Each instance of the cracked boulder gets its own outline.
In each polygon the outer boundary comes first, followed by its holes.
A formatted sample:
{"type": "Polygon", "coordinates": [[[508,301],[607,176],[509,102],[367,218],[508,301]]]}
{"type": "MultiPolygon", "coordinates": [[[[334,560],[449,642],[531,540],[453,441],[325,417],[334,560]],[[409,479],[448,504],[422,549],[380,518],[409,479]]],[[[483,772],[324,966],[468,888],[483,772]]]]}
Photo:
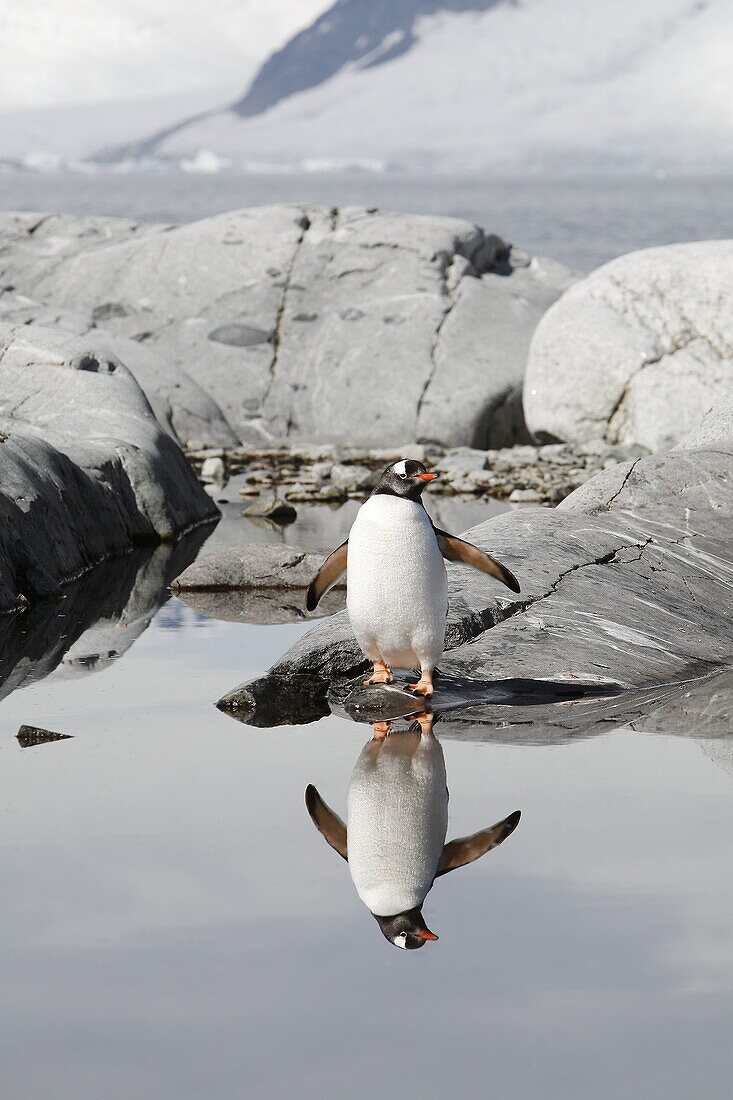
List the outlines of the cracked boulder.
{"type": "MultiPolygon", "coordinates": [[[[682,706],[690,682],[733,667],[733,547],[729,536],[733,505],[733,442],[716,439],[714,446],[655,455],[619,464],[598,474],[552,511],[534,509],[502,514],[469,530],[465,537],[498,557],[517,575],[522,591],[514,597],[484,575],[449,563],[449,620],[441,672],[459,685],[466,722],[530,726],[539,719],[525,707],[495,706],[497,682],[522,680],[525,698],[528,681],[578,684],[601,695],[608,688],[609,701],[577,701],[540,708],[541,724],[579,731],[611,722],[619,726],[662,704],[682,706]]],[[[273,724],[317,718],[352,690],[366,666],[353,637],[345,613],[320,624],[298,641],[266,675],[225,695],[219,705],[247,722],[273,724]]],[[[445,708],[438,679],[434,709],[445,708]]]]}
{"type": "Polygon", "coordinates": [[[94,333],[81,337],[39,326],[0,325],[0,612],[43,598],[61,595],[61,587],[104,560],[138,545],[174,541],[189,528],[216,520],[219,511],[200,486],[177,444],[163,431],[141,389],[121,360],[96,340],[94,333]]]}
{"type": "Polygon", "coordinates": [[[540,321],[531,343],[523,396],[526,423],[536,438],[576,442],[600,437],[611,443],[641,444],[654,451],[673,447],[688,434],[715,403],[733,391],[733,241],[723,240],[671,245],[632,253],[605,265],[569,289],[540,321]]]}
{"type": "Polygon", "coordinates": [[[278,205],[236,211],[183,226],[140,226],[120,220],[8,214],[0,223],[0,279],[20,293],[144,346],[178,367],[214,402],[239,440],[254,443],[313,438],[376,446],[423,440],[448,445],[497,446],[526,440],[519,393],[530,339],[539,318],[575,276],[551,260],[533,259],[471,223],[460,219],[384,213],[369,209],[278,205]]]}
{"type": "Polygon", "coordinates": [[[125,317],[125,307],[113,299],[79,310],[77,302],[70,298],[68,307],[58,303],[67,264],[80,252],[162,231],[164,227],[140,224],[125,219],[6,213],[0,216],[0,321],[26,327],[37,325],[80,336],[94,332],[94,340],[121,358],[142,389],[162,427],[183,446],[189,448],[235,446],[237,439],[213,399],[185,371],[179,363],[140,342],[109,331],[109,321],[125,317]],[[43,297],[38,296],[41,282],[44,287],[43,297]]]}

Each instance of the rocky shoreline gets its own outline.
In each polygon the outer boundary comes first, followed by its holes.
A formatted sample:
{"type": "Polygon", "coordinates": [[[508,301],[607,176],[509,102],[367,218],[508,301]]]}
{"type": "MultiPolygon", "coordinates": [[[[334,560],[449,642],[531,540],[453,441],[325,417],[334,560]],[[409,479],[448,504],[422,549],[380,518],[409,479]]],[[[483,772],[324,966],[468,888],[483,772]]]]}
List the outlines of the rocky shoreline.
{"type": "MultiPolygon", "coordinates": [[[[529,256],[497,235],[462,219],[390,214],[371,209],[284,205],[232,212],[183,227],[49,214],[3,214],[0,229],[0,611],[34,612],[97,564],[145,544],[174,543],[189,529],[217,521],[217,491],[232,477],[244,508],[255,497],[276,496],[281,519],[303,505],[340,505],[365,498],[383,466],[402,457],[417,457],[439,473],[438,492],[455,498],[506,501],[513,508],[472,528],[468,537],[503,559],[519,577],[523,592],[515,599],[451,565],[444,708],[489,729],[528,725],[518,698],[531,699],[534,728],[582,730],[633,719],[639,707],[658,707],[675,729],[704,694],[688,687],[733,667],[729,483],[733,477],[733,329],[733,249],[728,241],[674,246],[627,255],[582,280],[552,260],[529,256]],[[571,682],[586,687],[593,697],[557,689],[555,701],[531,685],[571,682]]],[[[222,704],[254,723],[305,721],[343,703],[363,665],[344,614],[320,622],[266,674],[228,694],[222,704]]],[[[267,553],[223,556],[199,566],[226,593],[226,616],[262,622],[292,621],[302,615],[302,584],[314,561],[294,548],[270,547],[267,553]],[[235,608],[229,593],[243,580],[247,593],[235,608]],[[291,588],[280,582],[292,567],[291,588]]],[[[220,601],[200,583],[187,598],[202,609],[220,601]]],[[[713,732],[724,732],[725,706],[721,703],[713,732]]],[[[325,611],[340,606],[344,592],[335,591],[325,611]]]]}
{"type": "Polygon", "coordinates": [[[352,448],[331,444],[294,445],[274,448],[213,448],[186,452],[189,460],[204,484],[221,485],[232,476],[243,475],[240,493],[244,498],[265,492],[274,493],[293,504],[330,502],[338,505],[349,499],[365,499],[375,484],[380,471],[390,463],[406,457],[421,460],[440,476],[430,493],[472,495],[523,504],[555,505],[600,471],[649,453],[646,448],[634,444],[614,445],[597,440],[579,444],[520,445],[492,451],[465,447],[449,449],[419,444],[377,449],[352,448]]]}
{"type": "MultiPolygon", "coordinates": [[[[521,509],[494,517],[465,533],[466,538],[495,555],[518,577],[522,592],[513,597],[479,573],[450,564],[446,652],[441,665],[447,689],[443,694],[439,682],[433,706],[449,722],[457,718],[482,728],[490,738],[494,729],[517,725],[521,734],[549,739],[639,722],[662,706],[671,731],[684,732],[684,723],[698,720],[705,709],[705,696],[692,690],[700,677],[714,678],[733,667],[733,557],[729,534],[733,503],[733,417],[730,403],[714,408],[685,443],[669,453],[636,458],[602,470],[553,509],[521,509]],[[541,703],[529,684],[583,684],[590,698],[541,703]],[[535,695],[530,710],[506,690],[497,707],[497,685],[520,679],[523,697],[535,695]]],[[[264,726],[314,721],[356,693],[357,712],[365,661],[354,638],[345,612],[313,626],[266,674],[227,693],[218,705],[240,720],[264,726]]],[[[371,705],[404,712],[422,704],[400,686],[370,689],[371,705]]],[[[726,706],[715,704],[716,721],[706,720],[708,737],[730,732],[726,706]]]]}

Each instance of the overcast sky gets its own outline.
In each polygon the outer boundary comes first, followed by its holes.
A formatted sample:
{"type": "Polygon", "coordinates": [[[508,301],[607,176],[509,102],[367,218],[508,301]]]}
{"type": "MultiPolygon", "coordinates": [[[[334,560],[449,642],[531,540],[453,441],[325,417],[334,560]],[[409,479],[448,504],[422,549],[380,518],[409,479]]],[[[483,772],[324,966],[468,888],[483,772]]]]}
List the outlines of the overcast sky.
{"type": "Polygon", "coordinates": [[[79,0],[0,0],[3,52],[3,63],[0,69],[0,111],[23,107],[41,107],[155,96],[207,88],[237,93],[243,89],[257,63],[332,4],[328,0],[79,0]]]}

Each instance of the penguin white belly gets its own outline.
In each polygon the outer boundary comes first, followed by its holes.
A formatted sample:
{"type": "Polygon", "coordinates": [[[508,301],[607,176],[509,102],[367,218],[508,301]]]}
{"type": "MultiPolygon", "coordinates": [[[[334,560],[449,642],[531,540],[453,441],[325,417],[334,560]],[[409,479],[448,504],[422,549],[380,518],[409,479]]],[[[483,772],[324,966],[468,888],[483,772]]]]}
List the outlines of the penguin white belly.
{"type": "Polygon", "coordinates": [[[363,653],[372,660],[384,660],[389,666],[398,668],[435,667],[443,652],[447,607],[447,580],[443,559],[430,519],[420,503],[385,494],[371,497],[360,509],[349,535],[347,582],[347,606],[352,628],[363,653]]]}
{"type": "Polygon", "coordinates": [[[360,898],[372,912],[380,916],[389,916],[421,906],[432,885],[439,864],[447,830],[448,800],[444,759],[441,746],[434,737],[420,739],[420,734],[392,734],[381,746],[372,741],[363,749],[354,769],[349,789],[347,815],[349,870],[360,898]]]}

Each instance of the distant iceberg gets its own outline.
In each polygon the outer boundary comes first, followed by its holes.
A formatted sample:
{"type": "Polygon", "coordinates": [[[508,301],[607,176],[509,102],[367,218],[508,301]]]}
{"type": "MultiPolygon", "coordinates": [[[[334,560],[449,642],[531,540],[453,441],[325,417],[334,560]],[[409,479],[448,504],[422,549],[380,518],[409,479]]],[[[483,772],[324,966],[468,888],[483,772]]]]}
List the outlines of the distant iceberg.
{"type": "Polygon", "coordinates": [[[178,162],[181,170],[190,173],[195,173],[212,174],[220,171],[230,165],[230,160],[206,149],[199,149],[192,158],[183,158],[178,162]]]}

